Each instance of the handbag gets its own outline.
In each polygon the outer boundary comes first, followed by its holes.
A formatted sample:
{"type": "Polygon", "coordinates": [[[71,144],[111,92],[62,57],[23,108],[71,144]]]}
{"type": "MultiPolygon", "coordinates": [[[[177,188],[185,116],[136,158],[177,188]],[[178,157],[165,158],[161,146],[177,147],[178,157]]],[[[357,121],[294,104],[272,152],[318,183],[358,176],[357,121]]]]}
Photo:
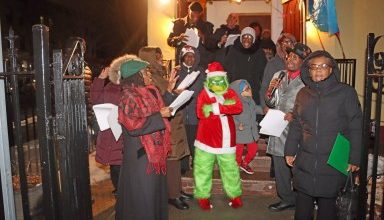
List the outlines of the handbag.
{"type": "Polygon", "coordinates": [[[337,196],[336,203],[337,215],[339,220],[352,220],[357,219],[358,201],[358,187],[355,183],[355,179],[353,173],[349,171],[348,176],[345,185],[340,191],[337,196]]]}

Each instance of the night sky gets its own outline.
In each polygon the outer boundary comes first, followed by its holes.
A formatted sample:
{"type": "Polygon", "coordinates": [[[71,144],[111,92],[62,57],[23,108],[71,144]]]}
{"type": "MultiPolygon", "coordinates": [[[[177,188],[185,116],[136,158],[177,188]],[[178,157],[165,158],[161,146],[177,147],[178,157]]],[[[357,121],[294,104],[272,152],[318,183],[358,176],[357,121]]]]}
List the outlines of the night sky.
{"type": "Polygon", "coordinates": [[[114,58],[124,53],[137,53],[138,49],[147,44],[147,1],[143,0],[0,0],[0,9],[2,32],[3,50],[7,48],[8,44],[4,38],[8,33],[9,27],[12,26],[16,34],[21,37],[17,43],[23,55],[32,57],[32,25],[42,22],[46,25],[50,27],[50,49],[63,49],[69,37],[76,36],[84,38],[87,44],[86,60],[91,64],[95,64],[107,65],[114,58]]]}

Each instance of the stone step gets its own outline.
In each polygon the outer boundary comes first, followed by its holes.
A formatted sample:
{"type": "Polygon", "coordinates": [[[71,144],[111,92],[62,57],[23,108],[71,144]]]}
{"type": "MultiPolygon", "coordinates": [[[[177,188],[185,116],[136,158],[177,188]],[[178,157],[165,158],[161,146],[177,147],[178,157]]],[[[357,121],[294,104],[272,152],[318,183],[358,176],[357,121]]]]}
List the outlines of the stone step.
{"type": "MultiPolygon", "coordinates": [[[[259,172],[270,172],[271,161],[271,157],[267,156],[256,156],[249,164],[249,165],[254,171],[259,172]]],[[[219,170],[219,168],[217,164],[215,164],[214,170],[219,170]]]]}
{"type": "MultiPolygon", "coordinates": [[[[266,155],[267,143],[267,139],[261,137],[258,141],[258,150],[257,155],[252,161],[249,165],[256,173],[249,175],[244,172],[240,171],[242,183],[243,195],[260,195],[275,196],[276,192],[274,179],[270,177],[271,157],[266,155]]],[[[213,175],[212,194],[224,194],[222,183],[220,176],[219,168],[217,164],[215,164],[213,175]]],[[[188,171],[182,178],[182,184],[183,190],[189,193],[193,193],[194,185],[193,175],[193,171],[188,171]]],[[[246,154],[246,147],[243,153],[246,154]]]]}
{"type": "MultiPolygon", "coordinates": [[[[256,172],[252,175],[245,174],[244,172],[241,172],[242,187],[243,191],[243,195],[261,195],[272,196],[276,195],[275,183],[273,179],[269,177],[269,173],[261,172],[256,172]]],[[[223,188],[222,186],[222,182],[220,178],[219,171],[214,171],[213,178],[212,190],[212,194],[224,194],[223,188]]],[[[193,175],[191,174],[182,177],[182,186],[184,191],[188,193],[193,193],[194,185],[193,175]]]]}
{"type": "MultiPolygon", "coordinates": [[[[273,196],[276,194],[275,185],[274,179],[270,177],[270,157],[265,156],[263,157],[256,157],[250,164],[255,173],[251,175],[247,174],[244,172],[240,172],[242,181],[243,195],[268,195],[273,196]]],[[[224,193],[220,176],[220,173],[216,164],[213,173],[213,177],[212,194],[222,194],[224,193]]],[[[193,193],[194,185],[193,175],[193,171],[188,171],[182,178],[182,186],[185,191],[189,193],[193,193]]]]}

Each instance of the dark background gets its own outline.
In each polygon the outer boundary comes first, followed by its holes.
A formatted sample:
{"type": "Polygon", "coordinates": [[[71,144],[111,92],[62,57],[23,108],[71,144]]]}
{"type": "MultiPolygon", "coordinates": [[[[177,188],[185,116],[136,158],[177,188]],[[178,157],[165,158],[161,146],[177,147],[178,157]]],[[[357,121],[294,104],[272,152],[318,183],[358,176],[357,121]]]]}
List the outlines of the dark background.
{"type": "Polygon", "coordinates": [[[113,58],[125,53],[137,53],[138,49],[147,44],[147,1],[143,0],[0,0],[0,9],[2,37],[4,56],[6,56],[6,50],[9,46],[7,41],[4,38],[8,33],[11,26],[19,37],[17,44],[20,50],[20,55],[25,59],[31,59],[32,55],[32,25],[42,23],[46,25],[50,28],[50,49],[64,49],[70,37],[81,37],[85,39],[87,46],[86,55],[86,59],[89,64],[96,63],[103,65],[108,65],[113,58]]]}

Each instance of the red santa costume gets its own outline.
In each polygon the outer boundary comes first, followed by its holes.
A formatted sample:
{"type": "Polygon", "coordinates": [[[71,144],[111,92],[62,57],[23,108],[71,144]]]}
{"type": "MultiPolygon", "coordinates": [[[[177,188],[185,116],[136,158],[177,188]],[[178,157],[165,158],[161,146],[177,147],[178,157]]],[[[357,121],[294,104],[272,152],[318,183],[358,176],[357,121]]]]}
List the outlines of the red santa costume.
{"type": "Polygon", "coordinates": [[[195,184],[195,196],[198,200],[199,204],[202,209],[208,209],[213,208],[209,201],[212,184],[212,174],[215,161],[217,160],[219,167],[224,189],[230,200],[230,205],[235,208],[240,207],[242,204],[240,197],[242,193],[241,187],[241,183],[238,165],[236,161],[236,133],[235,124],[232,115],[242,113],[242,104],[235,91],[228,89],[228,82],[227,77],[220,63],[216,62],[209,65],[207,72],[207,79],[204,88],[198,96],[196,110],[199,121],[197,135],[195,142],[194,174],[195,184]],[[214,93],[212,88],[208,88],[210,77],[215,77],[216,83],[221,88],[225,88],[225,92],[221,95],[214,93]],[[203,109],[209,107],[208,115],[203,109]]]}

